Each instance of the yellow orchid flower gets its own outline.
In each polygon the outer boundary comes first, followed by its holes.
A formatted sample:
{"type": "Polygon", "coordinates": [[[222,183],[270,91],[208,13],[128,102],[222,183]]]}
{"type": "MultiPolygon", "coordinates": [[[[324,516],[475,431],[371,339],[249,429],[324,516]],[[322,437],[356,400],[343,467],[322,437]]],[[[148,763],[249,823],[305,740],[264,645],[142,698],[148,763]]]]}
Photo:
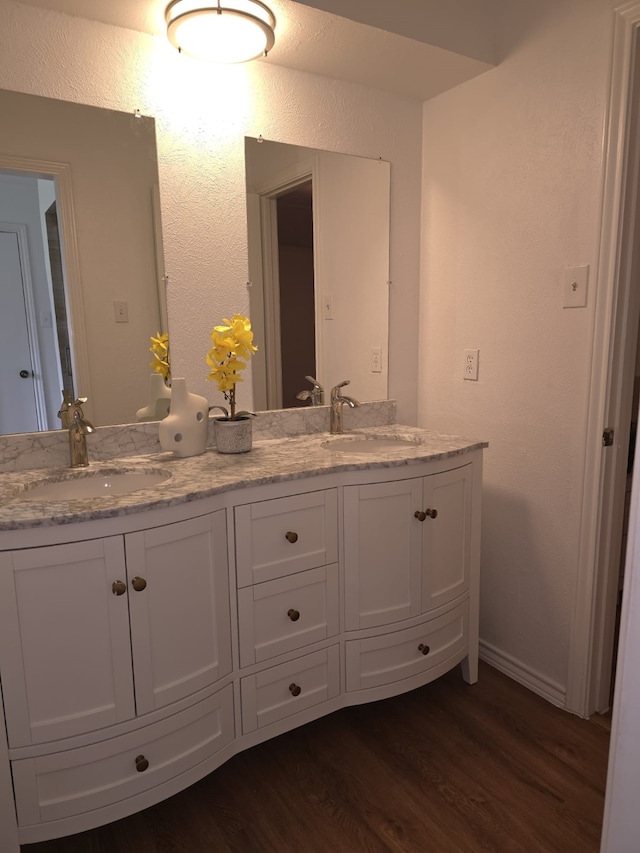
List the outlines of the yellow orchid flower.
{"type": "Polygon", "coordinates": [[[210,336],[213,346],[206,355],[206,362],[210,369],[207,379],[215,381],[219,389],[229,402],[231,420],[236,418],[236,383],[243,381],[241,371],[245,369],[250,358],[258,349],[253,343],[253,334],[249,318],[235,313],[231,319],[223,318],[222,324],[214,326],[210,336]]]}
{"type": "Polygon", "coordinates": [[[170,367],[169,344],[169,338],[168,333],[162,333],[158,332],[155,337],[151,335],[150,339],[151,345],[150,350],[154,359],[150,364],[151,369],[163,376],[165,383],[170,384],[171,372],[170,367]]]}

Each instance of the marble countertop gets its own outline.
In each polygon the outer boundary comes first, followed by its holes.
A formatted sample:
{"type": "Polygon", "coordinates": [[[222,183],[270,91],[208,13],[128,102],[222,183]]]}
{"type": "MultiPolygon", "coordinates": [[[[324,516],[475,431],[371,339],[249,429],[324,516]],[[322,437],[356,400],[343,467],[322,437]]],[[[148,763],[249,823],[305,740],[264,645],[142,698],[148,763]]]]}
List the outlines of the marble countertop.
{"type": "Polygon", "coordinates": [[[73,470],[67,467],[45,468],[0,474],[0,531],[52,526],[125,515],[180,504],[232,490],[345,471],[394,467],[453,457],[487,446],[486,442],[438,434],[409,426],[393,425],[350,431],[343,436],[331,436],[327,433],[316,433],[302,436],[254,441],[252,451],[245,454],[223,455],[210,448],[204,455],[179,459],[169,452],[91,463],[86,469],[73,470]],[[124,471],[162,471],[169,479],[158,485],[121,496],[109,494],[97,498],[47,501],[26,500],[29,489],[41,483],[102,474],[113,474],[124,471]],[[357,436],[394,439],[372,452],[352,452],[344,442],[357,436]],[[343,442],[340,451],[330,448],[337,441],[343,442]]]}

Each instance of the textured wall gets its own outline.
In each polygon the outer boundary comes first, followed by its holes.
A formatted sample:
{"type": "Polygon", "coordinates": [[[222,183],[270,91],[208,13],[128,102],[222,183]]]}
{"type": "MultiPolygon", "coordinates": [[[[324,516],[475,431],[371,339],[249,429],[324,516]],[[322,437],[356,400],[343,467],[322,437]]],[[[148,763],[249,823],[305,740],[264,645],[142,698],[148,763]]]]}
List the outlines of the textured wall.
{"type": "Polygon", "coordinates": [[[178,56],[163,39],[24,6],[9,0],[0,0],[0,87],[128,111],[138,110],[156,118],[165,255],[170,282],[168,295],[175,375],[186,375],[192,389],[215,400],[219,393],[206,380],[205,356],[211,327],[229,312],[248,310],[243,136],[247,135],[389,160],[392,168],[390,354],[390,395],[398,399],[400,420],[415,423],[418,319],[421,134],[421,104],[334,80],[267,65],[268,61],[221,69],[178,56]]]}
{"type": "Polygon", "coordinates": [[[477,436],[491,443],[486,455],[483,527],[481,636],[493,654],[532,683],[560,701],[566,685],[569,641],[575,594],[593,319],[598,285],[595,277],[598,247],[603,134],[610,60],[613,3],[603,0],[566,0],[538,5],[539,19],[527,22],[528,34],[515,52],[496,69],[424,105],[423,241],[422,246],[420,425],[477,436]],[[581,309],[562,309],[561,286],[563,268],[590,263],[589,305],[581,309]],[[462,380],[463,349],[480,348],[478,383],[462,380]]]}

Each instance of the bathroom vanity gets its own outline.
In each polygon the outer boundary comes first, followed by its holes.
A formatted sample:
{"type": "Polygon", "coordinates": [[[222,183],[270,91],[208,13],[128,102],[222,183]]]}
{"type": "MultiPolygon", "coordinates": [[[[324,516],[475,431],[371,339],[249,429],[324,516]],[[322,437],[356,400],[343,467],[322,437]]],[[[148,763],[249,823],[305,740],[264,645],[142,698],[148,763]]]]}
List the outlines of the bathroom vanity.
{"type": "Polygon", "coordinates": [[[166,481],[119,497],[27,500],[30,485],[64,476],[60,469],[0,475],[0,671],[6,728],[0,725],[0,800],[16,804],[0,815],[0,850],[15,853],[24,844],[74,833],[123,817],[182,790],[243,749],[347,705],[382,699],[422,686],[460,663],[467,683],[477,680],[480,511],[483,443],[431,434],[417,429],[389,426],[333,438],[323,434],[255,443],[251,453],[227,458],[212,451],[187,460],[165,454],[92,464],[83,477],[104,476],[104,471],[161,472],[166,481]]]}

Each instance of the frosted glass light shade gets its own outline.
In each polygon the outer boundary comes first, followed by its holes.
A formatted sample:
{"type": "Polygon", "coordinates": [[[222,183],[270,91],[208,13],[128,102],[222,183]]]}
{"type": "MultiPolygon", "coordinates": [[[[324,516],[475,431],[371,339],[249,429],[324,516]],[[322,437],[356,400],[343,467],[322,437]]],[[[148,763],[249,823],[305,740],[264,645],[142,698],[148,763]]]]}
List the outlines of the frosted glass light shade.
{"type": "Polygon", "coordinates": [[[233,63],[244,62],[267,54],[275,42],[275,17],[269,8],[259,0],[220,0],[208,3],[197,0],[173,0],[166,9],[165,16],[169,41],[180,51],[196,58],[223,63],[233,63]]]}

